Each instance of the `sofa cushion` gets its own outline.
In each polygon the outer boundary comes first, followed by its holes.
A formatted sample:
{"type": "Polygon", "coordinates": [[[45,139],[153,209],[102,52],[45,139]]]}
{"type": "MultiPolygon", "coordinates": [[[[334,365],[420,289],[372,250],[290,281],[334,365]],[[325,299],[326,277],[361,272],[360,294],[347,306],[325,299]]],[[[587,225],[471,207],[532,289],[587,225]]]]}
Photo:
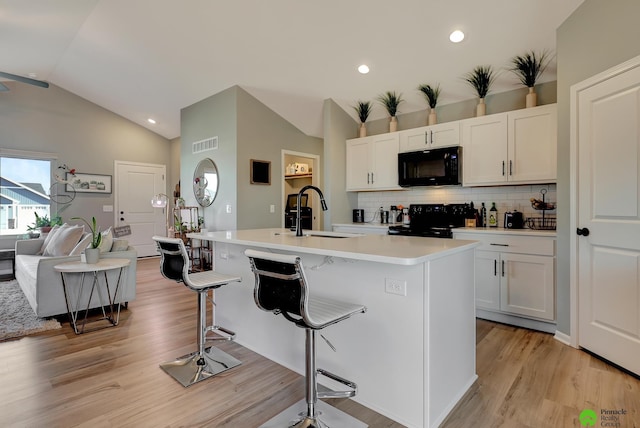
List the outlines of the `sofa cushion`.
{"type": "Polygon", "coordinates": [[[15,257],[15,267],[16,271],[21,271],[24,276],[28,278],[30,283],[35,284],[37,276],[38,264],[42,257],[37,255],[20,255],[15,257]]]}
{"type": "Polygon", "coordinates": [[[86,233],[76,245],[69,254],[70,256],[82,254],[87,247],[91,244],[92,238],[92,234],[90,233],[86,233]]]}
{"type": "Polygon", "coordinates": [[[48,257],[67,256],[75,247],[84,233],[84,226],[74,226],[64,225],[60,227],[46,247],[43,253],[43,256],[48,257]]]}
{"type": "Polygon", "coordinates": [[[113,244],[111,248],[111,252],[126,251],[128,250],[129,246],[128,240],[120,239],[113,239],[113,244]]]}
{"type": "Polygon", "coordinates": [[[60,227],[59,225],[54,225],[50,230],[44,240],[41,247],[39,252],[37,254],[41,256],[44,252],[47,246],[52,239],[55,235],[60,227]]]}
{"type": "Polygon", "coordinates": [[[112,229],[110,226],[109,228],[102,232],[102,239],[99,247],[100,249],[100,253],[103,253],[110,252],[113,242],[113,238],[112,229]]]}

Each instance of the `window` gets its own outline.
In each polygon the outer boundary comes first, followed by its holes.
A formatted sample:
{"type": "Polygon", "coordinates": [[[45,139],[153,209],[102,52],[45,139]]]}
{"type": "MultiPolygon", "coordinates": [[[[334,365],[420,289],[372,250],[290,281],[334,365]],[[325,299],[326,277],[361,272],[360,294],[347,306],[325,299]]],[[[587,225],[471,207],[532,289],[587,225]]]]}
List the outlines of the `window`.
{"type": "Polygon", "coordinates": [[[35,221],[35,214],[51,217],[51,201],[50,196],[52,159],[46,159],[35,155],[31,158],[27,152],[20,152],[19,155],[7,155],[0,153],[0,235],[17,235],[26,233],[28,229],[35,221]]]}

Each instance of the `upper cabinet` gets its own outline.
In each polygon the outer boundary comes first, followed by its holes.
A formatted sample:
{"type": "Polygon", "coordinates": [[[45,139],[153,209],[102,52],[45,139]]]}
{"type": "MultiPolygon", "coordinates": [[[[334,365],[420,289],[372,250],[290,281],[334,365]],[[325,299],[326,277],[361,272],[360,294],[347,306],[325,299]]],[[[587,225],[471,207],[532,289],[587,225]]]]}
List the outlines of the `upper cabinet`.
{"type": "Polygon", "coordinates": [[[460,145],[460,123],[457,121],[405,130],[399,132],[400,146],[400,152],[406,152],[450,146],[455,146],[460,145]]]}
{"type": "Polygon", "coordinates": [[[478,186],[512,184],[522,184],[555,182],[557,175],[557,105],[548,105],[470,119],[462,121],[463,171],[463,186],[478,186]]]}
{"type": "Polygon", "coordinates": [[[355,139],[347,140],[346,145],[346,191],[377,190],[399,190],[403,189],[398,185],[398,176],[397,157],[399,150],[399,132],[390,133],[355,139]]]}

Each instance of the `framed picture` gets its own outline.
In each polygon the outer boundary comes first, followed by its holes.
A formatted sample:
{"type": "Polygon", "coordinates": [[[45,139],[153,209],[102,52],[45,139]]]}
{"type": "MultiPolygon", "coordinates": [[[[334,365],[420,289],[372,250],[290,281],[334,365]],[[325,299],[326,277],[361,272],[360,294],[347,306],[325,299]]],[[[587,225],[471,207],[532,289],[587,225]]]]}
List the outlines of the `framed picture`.
{"type": "Polygon", "coordinates": [[[108,194],[112,193],[112,176],[108,175],[77,173],[73,175],[67,172],[66,177],[67,184],[66,185],[66,191],[72,191],[74,188],[76,192],[97,193],[101,193],[108,194]]]}
{"type": "Polygon", "coordinates": [[[271,161],[266,161],[251,159],[250,162],[250,184],[256,184],[271,185],[271,180],[270,176],[271,174],[271,161]]]}

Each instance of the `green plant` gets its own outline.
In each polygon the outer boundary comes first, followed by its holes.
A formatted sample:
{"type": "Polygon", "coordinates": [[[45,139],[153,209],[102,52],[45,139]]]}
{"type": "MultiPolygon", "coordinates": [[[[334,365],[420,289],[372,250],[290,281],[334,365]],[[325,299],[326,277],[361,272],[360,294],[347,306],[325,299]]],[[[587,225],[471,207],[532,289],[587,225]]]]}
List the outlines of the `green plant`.
{"type": "Polygon", "coordinates": [[[56,225],[62,225],[62,218],[57,214],[50,218],[46,215],[39,216],[37,212],[34,212],[35,218],[36,218],[35,222],[31,225],[27,226],[27,230],[31,231],[39,229],[45,227],[52,227],[56,225]]]}
{"type": "Polygon", "coordinates": [[[463,78],[467,83],[475,89],[479,98],[485,98],[495,80],[495,74],[491,66],[476,66],[473,71],[466,74],[463,78]]]}
{"type": "Polygon", "coordinates": [[[83,218],[79,217],[74,217],[70,220],[80,220],[87,224],[91,232],[92,236],[90,247],[94,249],[99,247],[102,241],[102,234],[100,233],[99,226],[97,226],[97,222],[95,217],[92,217],[91,224],[83,218]]]}
{"type": "Polygon", "coordinates": [[[377,98],[379,102],[383,105],[391,117],[396,117],[397,109],[400,103],[404,101],[402,98],[402,94],[396,94],[396,92],[387,91],[383,94],[379,95],[377,98]]]}
{"type": "Polygon", "coordinates": [[[441,92],[439,83],[435,88],[429,85],[420,85],[418,88],[423,94],[425,96],[426,100],[432,110],[436,107],[439,96],[441,92]]]}
{"type": "Polygon", "coordinates": [[[530,51],[521,56],[516,56],[511,59],[512,66],[509,70],[516,74],[523,85],[530,88],[535,86],[536,81],[545,70],[551,59],[548,51],[543,51],[537,54],[533,51],[530,51]]]}
{"type": "Polygon", "coordinates": [[[367,102],[361,101],[359,100],[356,105],[357,106],[353,106],[358,115],[359,119],[361,123],[365,123],[367,120],[371,112],[373,107],[370,101],[365,101],[367,102]]]}

